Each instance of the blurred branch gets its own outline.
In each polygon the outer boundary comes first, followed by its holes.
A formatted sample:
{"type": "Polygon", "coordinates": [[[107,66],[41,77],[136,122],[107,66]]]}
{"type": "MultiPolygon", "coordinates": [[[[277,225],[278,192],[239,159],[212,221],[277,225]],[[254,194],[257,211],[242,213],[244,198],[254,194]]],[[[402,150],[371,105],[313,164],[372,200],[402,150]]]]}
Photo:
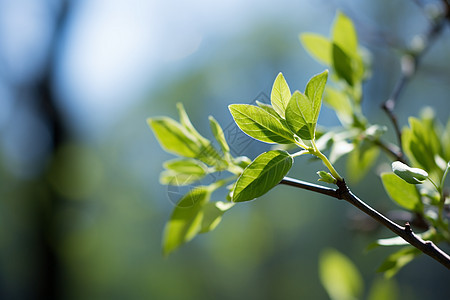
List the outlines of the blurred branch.
{"type": "Polygon", "coordinates": [[[448,269],[450,269],[450,256],[436,246],[433,242],[424,240],[413,232],[409,223],[407,222],[404,227],[398,225],[371,207],[361,200],[350,191],[344,180],[337,182],[338,189],[333,189],[291,178],[286,177],[279,183],[291,186],[312,191],[339,199],[344,200],[348,202],[402,238],[410,244],[437,261],[443,265],[448,269]]]}
{"type": "Polygon", "coordinates": [[[394,88],[389,98],[382,104],[382,108],[385,112],[393,124],[397,137],[400,150],[403,157],[402,139],[400,127],[398,123],[396,115],[394,113],[395,106],[401,93],[411,78],[415,75],[418,66],[422,58],[441,33],[447,21],[450,20],[450,5],[446,0],[442,0],[444,7],[444,13],[437,20],[431,19],[432,23],[427,33],[423,37],[417,36],[416,45],[413,45],[411,50],[404,54],[401,60],[401,75],[394,88]]]}

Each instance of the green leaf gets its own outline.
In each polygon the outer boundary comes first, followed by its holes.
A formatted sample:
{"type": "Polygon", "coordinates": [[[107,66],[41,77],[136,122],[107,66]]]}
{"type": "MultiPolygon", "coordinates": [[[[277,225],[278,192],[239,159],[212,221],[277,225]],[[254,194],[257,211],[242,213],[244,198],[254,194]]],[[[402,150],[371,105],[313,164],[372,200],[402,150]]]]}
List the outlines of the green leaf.
{"type": "Polygon", "coordinates": [[[160,173],[159,181],[162,185],[166,185],[181,186],[189,185],[202,179],[206,175],[201,175],[185,173],[178,173],[174,171],[170,170],[166,170],[160,173]]]}
{"type": "Polygon", "coordinates": [[[300,40],[304,48],[308,51],[310,55],[324,65],[331,66],[332,62],[331,50],[331,42],[326,38],[322,36],[317,34],[308,33],[304,33],[300,35],[300,40]]]}
{"type": "Polygon", "coordinates": [[[163,238],[163,254],[166,255],[173,251],[181,245],[193,239],[200,231],[202,227],[203,215],[203,206],[210,200],[211,191],[208,187],[202,186],[194,188],[181,198],[177,205],[174,209],[170,218],[165,227],[163,238]]]}
{"type": "Polygon", "coordinates": [[[291,130],[301,138],[307,140],[311,140],[315,138],[315,134],[316,124],[314,121],[315,118],[313,104],[311,100],[305,95],[298,91],[295,91],[291,98],[286,111],[286,119],[287,123],[291,130]]]}
{"type": "Polygon", "coordinates": [[[319,177],[318,181],[322,181],[328,183],[334,184],[336,183],[336,179],[329,173],[324,171],[318,171],[317,174],[318,174],[320,178],[319,177]]]}
{"type": "Polygon", "coordinates": [[[156,137],[162,148],[171,153],[186,157],[196,157],[200,151],[201,147],[200,143],[196,139],[193,135],[177,122],[171,118],[165,117],[161,117],[157,118],[151,118],[147,119],[148,124],[153,131],[156,137]]]}
{"type": "Polygon", "coordinates": [[[317,123],[321,107],[323,93],[324,91],[328,76],[328,70],[325,71],[312,77],[308,82],[305,90],[305,94],[312,103],[313,115],[313,123],[317,123]]]}
{"type": "Polygon", "coordinates": [[[233,207],[235,203],[218,201],[216,202],[210,202],[206,203],[203,207],[203,216],[201,228],[200,233],[205,233],[214,230],[220,222],[224,213],[232,207],[233,207]]]}
{"type": "Polygon", "coordinates": [[[182,103],[178,103],[176,104],[179,115],[181,125],[197,139],[200,143],[200,144],[204,145],[209,143],[209,141],[205,138],[195,129],[190,120],[186,112],[182,103]]]}
{"type": "Polygon", "coordinates": [[[414,247],[410,246],[403,248],[396,252],[390,255],[382,264],[377,271],[380,272],[384,272],[386,277],[390,278],[393,276],[404,266],[421,254],[421,251],[414,247]]]}
{"type": "Polygon", "coordinates": [[[417,190],[415,186],[408,183],[403,180],[396,175],[392,173],[382,173],[381,176],[382,182],[385,189],[391,199],[401,206],[409,210],[422,211],[423,206],[421,202],[420,195],[417,190]]]}
{"type": "Polygon", "coordinates": [[[435,128],[429,128],[420,120],[416,118],[410,117],[409,122],[410,128],[404,128],[402,131],[402,144],[405,152],[411,159],[414,165],[416,165],[426,170],[431,173],[440,170],[436,163],[434,157],[440,152],[436,143],[432,138],[435,128]]]}
{"type": "Polygon", "coordinates": [[[271,103],[274,109],[280,117],[285,118],[285,111],[291,97],[291,93],[288,85],[284,77],[281,72],[280,72],[276,78],[273,85],[271,93],[271,103]]]}
{"type": "Polygon", "coordinates": [[[261,102],[257,100],[256,101],[257,106],[263,109],[267,112],[280,119],[280,121],[282,120],[279,115],[275,110],[272,105],[266,104],[261,102]]]}
{"type": "Polygon", "coordinates": [[[330,87],[326,87],[324,99],[324,103],[335,111],[342,124],[352,124],[352,118],[353,112],[352,105],[348,96],[343,92],[336,89],[330,87]]]}
{"type": "Polygon", "coordinates": [[[222,129],[218,122],[216,121],[214,117],[210,116],[209,117],[209,118],[211,130],[215,138],[219,144],[224,154],[225,153],[229,153],[230,149],[226,140],[222,129]]]}
{"type": "Polygon", "coordinates": [[[350,86],[354,86],[355,82],[355,76],[352,65],[352,57],[345,53],[340,46],[335,43],[332,44],[332,49],[333,67],[335,71],[338,76],[346,81],[350,86]]]}
{"type": "Polygon", "coordinates": [[[368,296],[367,300],[395,300],[400,299],[399,294],[399,288],[397,284],[396,284],[394,280],[390,280],[379,278],[374,281],[374,282],[371,287],[368,296]]]}
{"type": "Polygon", "coordinates": [[[392,169],[395,174],[407,182],[411,184],[419,184],[421,183],[428,178],[428,173],[425,171],[421,169],[417,168],[412,168],[403,163],[399,161],[396,161],[392,163],[392,169]]]}
{"type": "Polygon", "coordinates": [[[357,34],[351,19],[341,12],[338,12],[334,22],[332,35],[333,41],[336,44],[347,53],[352,56],[353,55],[357,55],[358,47],[358,41],[357,34]]]}
{"type": "Polygon", "coordinates": [[[263,142],[270,143],[289,144],[294,142],[293,134],[286,128],[282,124],[279,119],[262,108],[250,105],[240,104],[229,105],[229,109],[236,123],[243,132],[252,137],[263,142]]]}
{"type": "Polygon", "coordinates": [[[376,147],[371,143],[364,141],[355,144],[354,148],[349,154],[347,162],[347,166],[348,176],[349,180],[355,183],[361,180],[367,173],[374,164],[379,154],[379,148],[376,147]]]}
{"type": "Polygon", "coordinates": [[[175,159],[167,161],[163,163],[163,167],[166,169],[175,171],[178,173],[183,173],[199,175],[205,175],[207,172],[207,166],[198,160],[186,158],[181,158],[179,159],[175,159]]]}
{"type": "Polygon", "coordinates": [[[181,186],[190,184],[199,180],[203,178],[207,173],[207,166],[201,162],[197,160],[184,158],[185,159],[176,159],[164,162],[163,165],[166,170],[160,173],[160,183],[164,185],[170,185],[181,186]]]}
{"type": "Polygon", "coordinates": [[[321,253],[319,261],[319,274],[321,282],[331,299],[338,300],[361,299],[361,295],[363,290],[363,281],[361,275],[353,263],[345,256],[339,252],[333,249],[327,249],[321,253]]]}
{"type": "Polygon", "coordinates": [[[273,150],[261,154],[245,169],[237,181],[233,193],[233,202],[240,202],[252,200],[265,194],[280,182],[288,172],[292,166],[293,160],[291,156],[285,151],[277,150],[273,150]]]}

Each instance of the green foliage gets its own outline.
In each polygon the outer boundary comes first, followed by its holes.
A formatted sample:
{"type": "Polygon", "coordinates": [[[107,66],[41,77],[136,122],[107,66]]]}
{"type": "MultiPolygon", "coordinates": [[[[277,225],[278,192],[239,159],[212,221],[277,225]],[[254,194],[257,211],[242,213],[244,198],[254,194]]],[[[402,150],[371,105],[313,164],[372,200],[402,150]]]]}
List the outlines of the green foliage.
{"type": "Polygon", "coordinates": [[[280,117],[285,118],[285,111],[288,104],[291,98],[291,93],[288,85],[282,74],[283,73],[279,73],[275,80],[272,88],[271,97],[271,103],[273,108],[280,117]]]}
{"type": "Polygon", "coordinates": [[[234,104],[229,106],[229,109],[236,123],[242,131],[251,137],[263,142],[269,143],[290,144],[294,142],[293,135],[290,130],[284,127],[279,118],[259,107],[250,105],[240,104],[234,104]]]}
{"type": "MultiPolygon", "coordinates": [[[[212,134],[220,148],[220,152],[213,146],[213,142],[203,136],[195,129],[181,104],[177,105],[180,121],[165,117],[148,118],[148,123],[162,147],[179,158],[165,162],[160,178],[162,184],[184,186],[197,184],[179,200],[166,226],[163,243],[163,251],[166,255],[199,234],[213,230],[220,222],[224,213],[237,203],[253,200],[265,194],[281,182],[292,167],[296,156],[309,154],[322,161],[328,170],[317,172],[320,181],[340,186],[343,180],[332,164],[343,157],[347,158],[347,179],[354,183],[362,179],[373,167],[380,157],[381,151],[385,151],[389,158],[395,157],[392,167],[393,173],[381,173],[381,179],[388,196],[403,209],[425,221],[428,230],[418,235],[424,239],[437,243],[450,240],[450,233],[444,211],[448,196],[444,191],[445,180],[450,168],[450,119],[445,126],[439,123],[429,109],[424,111],[420,118],[409,118],[409,126],[402,129],[402,145],[404,152],[399,154],[396,145],[382,140],[387,126],[370,123],[363,113],[361,105],[362,97],[362,84],[371,72],[358,44],[358,37],[352,21],[342,13],[337,13],[329,38],[310,33],[300,34],[300,41],[310,54],[329,69],[312,77],[306,85],[304,92],[296,90],[292,93],[282,73],[278,74],[273,83],[270,100],[272,104],[265,104],[257,101],[256,105],[238,104],[229,105],[229,110],[237,126],[250,137],[262,142],[272,144],[284,150],[272,150],[261,154],[252,161],[246,156],[233,157],[221,127],[213,117],[209,117],[212,134]],[[323,99],[325,104],[336,112],[342,126],[334,129],[322,129],[317,125],[323,99]],[[210,202],[212,192],[224,187],[228,190],[225,201],[210,202]],[[209,186],[199,185],[206,176],[221,172],[209,186]],[[231,173],[230,177],[222,179],[224,173],[231,173]],[[329,150],[329,158],[322,153],[329,150]]],[[[359,299],[362,291],[362,281],[358,272],[349,260],[334,250],[328,250],[321,256],[320,275],[323,284],[332,299],[359,299]]],[[[417,249],[407,246],[389,256],[379,269],[388,276],[392,276],[421,252],[417,249]]],[[[368,299],[385,299],[391,290],[396,290],[390,283],[381,281],[372,287],[368,299]]],[[[408,244],[398,236],[379,240],[371,246],[404,246],[408,244]]]]}
{"type": "Polygon", "coordinates": [[[327,79],[328,72],[327,70],[311,78],[306,87],[305,95],[298,91],[295,91],[290,100],[286,109],[286,121],[291,130],[298,135],[301,139],[311,140],[315,139],[316,126],[320,111],[323,93],[327,79]]]}
{"type": "Polygon", "coordinates": [[[266,193],[280,182],[288,172],[292,166],[293,160],[290,154],[285,151],[277,150],[272,150],[259,155],[251,164],[247,166],[237,181],[233,193],[232,200],[235,202],[242,202],[254,199],[266,193]]]}
{"type": "Polygon", "coordinates": [[[386,259],[378,269],[379,272],[383,272],[387,278],[391,278],[393,276],[404,266],[411,261],[416,257],[422,253],[417,249],[411,246],[407,246],[392,254],[386,259]]]}
{"type": "Polygon", "coordinates": [[[413,210],[419,212],[423,210],[420,195],[416,187],[406,182],[393,173],[382,173],[381,177],[383,185],[390,198],[396,202],[399,205],[409,210],[413,210]]]}
{"type": "Polygon", "coordinates": [[[363,289],[363,283],[362,276],[354,265],[349,259],[339,252],[333,249],[328,249],[321,253],[319,261],[319,274],[322,285],[324,286],[328,294],[332,300],[341,300],[360,299],[363,289]]]}
{"type": "Polygon", "coordinates": [[[428,173],[425,171],[421,169],[417,168],[412,168],[403,163],[399,161],[396,161],[392,163],[392,168],[394,173],[401,178],[407,182],[411,184],[417,184],[421,183],[428,178],[428,173]]]}

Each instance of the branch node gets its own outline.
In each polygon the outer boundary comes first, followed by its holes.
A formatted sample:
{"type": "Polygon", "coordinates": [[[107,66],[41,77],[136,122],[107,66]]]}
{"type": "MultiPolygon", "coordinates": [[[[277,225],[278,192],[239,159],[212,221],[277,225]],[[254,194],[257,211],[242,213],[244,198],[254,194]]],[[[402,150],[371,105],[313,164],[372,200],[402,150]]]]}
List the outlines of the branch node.
{"type": "Polygon", "coordinates": [[[412,230],[409,222],[407,222],[405,223],[405,227],[404,229],[406,233],[411,234],[412,232],[412,230]]]}
{"type": "Polygon", "coordinates": [[[344,194],[347,194],[349,192],[348,187],[344,179],[336,181],[336,186],[337,184],[338,188],[336,191],[336,198],[341,200],[344,199],[344,194]]]}

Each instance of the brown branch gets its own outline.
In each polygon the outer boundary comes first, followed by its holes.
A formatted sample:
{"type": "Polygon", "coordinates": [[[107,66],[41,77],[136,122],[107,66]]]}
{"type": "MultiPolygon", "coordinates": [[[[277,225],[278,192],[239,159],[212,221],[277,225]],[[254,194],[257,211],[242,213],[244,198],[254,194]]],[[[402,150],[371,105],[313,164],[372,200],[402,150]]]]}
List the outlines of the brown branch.
{"type": "Polygon", "coordinates": [[[378,222],[383,225],[410,244],[437,261],[443,265],[448,269],[450,269],[450,256],[436,246],[433,242],[424,240],[414,233],[407,222],[404,227],[400,226],[389,219],[365,203],[352,193],[344,181],[337,181],[338,189],[333,189],[291,178],[286,177],[279,183],[312,191],[339,199],[345,200],[378,222]]]}

